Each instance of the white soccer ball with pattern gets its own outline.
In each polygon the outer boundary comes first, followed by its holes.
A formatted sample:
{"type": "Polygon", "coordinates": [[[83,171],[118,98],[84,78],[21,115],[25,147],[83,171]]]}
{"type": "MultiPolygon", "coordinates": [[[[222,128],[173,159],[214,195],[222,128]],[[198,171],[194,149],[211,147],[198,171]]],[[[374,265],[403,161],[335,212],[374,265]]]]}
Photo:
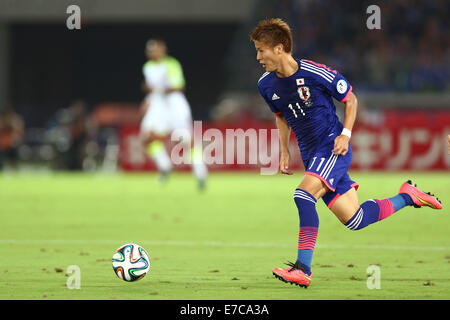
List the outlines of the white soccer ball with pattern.
{"type": "Polygon", "coordinates": [[[150,266],[150,259],[145,249],[137,244],[132,243],[128,243],[118,248],[115,252],[112,258],[112,266],[116,275],[122,280],[130,282],[138,280],[144,277],[148,273],[150,266]]]}

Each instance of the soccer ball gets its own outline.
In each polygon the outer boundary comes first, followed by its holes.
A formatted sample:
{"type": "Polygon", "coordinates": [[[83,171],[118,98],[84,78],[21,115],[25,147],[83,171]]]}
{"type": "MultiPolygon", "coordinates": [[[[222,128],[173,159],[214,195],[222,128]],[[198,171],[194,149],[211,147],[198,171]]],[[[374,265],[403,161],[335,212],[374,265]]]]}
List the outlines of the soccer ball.
{"type": "Polygon", "coordinates": [[[112,258],[112,266],[116,275],[122,280],[130,282],[138,280],[144,277],[147,273],[150,267],[150,259],[147,253],[144,248],[138,245],[133,243],[129,243],[122,246],[117,249],[114,254],[112,258]]]}

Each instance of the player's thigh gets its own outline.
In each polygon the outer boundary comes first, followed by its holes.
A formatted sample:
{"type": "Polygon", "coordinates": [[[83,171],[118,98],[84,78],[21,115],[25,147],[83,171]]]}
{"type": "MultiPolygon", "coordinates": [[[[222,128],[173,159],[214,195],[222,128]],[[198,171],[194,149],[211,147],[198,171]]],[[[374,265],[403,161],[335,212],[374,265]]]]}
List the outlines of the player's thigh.
{"type": "Polygon", "coordinates": [[[190,118],[191,114],[191,111],[189,103],[187,100],[185,95],[181,92],[173,92],[167,96],[167,102],[172,113],[179,114],[184,117],[189,116],[190,118]]]}
{"type": "Polygon", "coordinates": [[[330,209],[343,224],[350,220],[355,213],[360,207],[358,197],[355,188],[352,188],[338,198],[333,204],[330,209]]]}
{"type": "Polygon", "coordinates": [[[160,112],[160,110],[150,109],[148,113],[144,117],[141,123],[140,131],[141,135],[144,139],[144,141],[150,141],[159,138],[167,136],[172,130],[171,120],[169,119],[169,115],[165,114],[164,112],[160,112]]]}
{"type": "Polygon", "coordinates": [[[306,191],[311,194],[311,195],[317,199],[319,199],[329,190],[327,186],[326,186],[324,182],[315,176],[306,174],[303,177],[302,181],[300,183],[297,188],[306,191]]]}
{"type": "Polygon", "coordinates": [[[172,130],[178,130],[180,134],[184,137],[188,137],[183,140],[188,140],[190,143],[193,138],[193,123],[192,118],[188,115],[178,114],[174,113],[172,119],[171,117],[171,122],[172,130]]]}
{"type": "Polygon", "coordinates": [[[148,115],[146,115],[141,122],[140,128],[139,137],[141,141],[144,145],[151,143],[153,141],[158,138],[158,136],[156,132],[157,127],[157,123],[154,118],[153,118],[148,115]]]}

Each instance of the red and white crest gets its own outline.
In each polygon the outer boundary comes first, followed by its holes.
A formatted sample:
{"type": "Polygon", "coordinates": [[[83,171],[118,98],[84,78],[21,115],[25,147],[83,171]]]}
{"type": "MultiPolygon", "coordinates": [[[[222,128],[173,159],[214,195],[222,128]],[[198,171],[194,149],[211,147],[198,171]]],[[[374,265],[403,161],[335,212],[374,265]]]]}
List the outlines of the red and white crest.
{"type": "Polygon", "coordinates": [[[305,101],[309,99],[311,95],[310,92],[309,88],[305,86],[298,88],[298,93],[301,99],[305,101]]]}

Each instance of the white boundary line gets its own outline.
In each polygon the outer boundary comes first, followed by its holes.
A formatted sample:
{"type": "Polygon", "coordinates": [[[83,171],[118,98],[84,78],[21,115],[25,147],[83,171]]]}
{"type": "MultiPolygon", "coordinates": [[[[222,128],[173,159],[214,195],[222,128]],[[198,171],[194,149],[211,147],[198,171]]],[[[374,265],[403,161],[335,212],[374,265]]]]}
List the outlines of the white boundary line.
{"type": "MultiPolygon", "coordinates": [[[[293,245],[270,243],[233,242],[203,241],[204,242],[186,241],[136,241],[138,244],[145,245],[179,246],[210,247],[239,247],[262,248],[268,247],[287,248],[293,247],[293,245]]],[[[133,242],[132,240],[125,241],[113,240],[72,240],[56,239],[52,240],[36,239],[0,239],[0,244],[10,244],[25,245],[29,244],[50,245],[58,245],[60,244],[75,245],[96,244],[101,245],[115,245],[120,246],[121,244],[133,242]]],[[[376,245],[351,245],[329,244],[317,244],[316,247],[323,249],[369,249],[392,250],[408,250],[441,251],[450,251],[450,247],[440,246],[410,246],[376,245]]]]}

